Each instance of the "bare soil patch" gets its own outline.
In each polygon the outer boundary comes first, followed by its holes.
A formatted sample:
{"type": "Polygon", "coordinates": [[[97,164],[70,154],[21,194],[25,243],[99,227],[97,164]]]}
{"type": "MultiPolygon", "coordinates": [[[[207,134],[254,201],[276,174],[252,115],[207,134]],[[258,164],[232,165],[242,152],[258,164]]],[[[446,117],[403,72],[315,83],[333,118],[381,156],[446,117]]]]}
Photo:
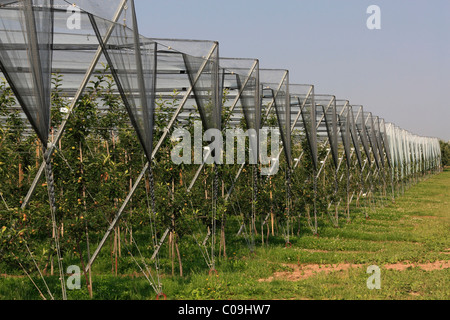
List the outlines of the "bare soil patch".
{"type": "Polygon", "coordinates": [[[446,261],[438,261],[431,263],[420,264],[410,263],[409,262],[403,263],[389,264],[384,266],[385,269],[392,270],[396,270],[400,271],[405,270],[411,267],[414,268],[414,267],[418,267],[426,271],[429,271],[438,270],[450,268],[450,261],[448,260],[446,261]]]}
{"type": "MultiPolygon", "coordinates": [[[[317,275],[323,273],[327,274],[331,272],[343,271],[347,271],[351,269],[355,269],[363,267],[367,265],[345,263],[343,264],[328,264],[324,265],[314,264],[306,264],[302,265],[294,264],[283,264],[283,266],[292,269],[289,271],[284,271],[276,272],[270,277],[266,279],[259,279],[259,282],[270,282],[274,280],[278,280],[297,281],[309,278],[317,275]]],[[[417,267],[427,271],[440,270],[450,268],[450,263],[449,259],[444,261],[438,261],[430,263],[417,264],[419,263],[402,262],[393,264],[385,264],[382,268],[389,270],[395,270],[402,271],[407,269],[417,267]]]]}
{"type": "Polygon", "coordinates": [[[327,273],[331,272],[348,270],[352,268],[358,268],[363,265],[351,264],[333,264],[327,265],[309,264],[303,265],[287,264],[283,264],[283,266],[288,267],[292,269],[292,271],[287,271],[275,272],[274,275],[266,279],[260,279],[259,282],[269,282],[278,279],[293,281],[303,280],[316,275],[320,273],[327,273]]]}
{"type": "Polygon", "coordinates": [[[0,278],[16,278],[21,279],[19,278],[24,278],[27,276],[23,275],[12,275],[4,274],[0,274],[0,278]]]}
{"type": "Polygon", "coordinates": [[[422,216],[419,215],[415,216],[410,216],[411,218],[416,219],[446,219],[446,217],[436,216],[424,216],[426,215],[422,216]]]}
{"type": "MultiPolygon", "coordinates": [[[[348,250],[344,251],[334,250],[330,250],[312,249],[305,249],[301,248],[303,249],[298,249],[299,251],[311,253],[334,253],[338,252],[340,254],[346,253],[349,254],[371,253],[376,253],[373,251],[366,251],[348,250]]],[[[378,250],[381,251],[383,250],[378,250]]]]}

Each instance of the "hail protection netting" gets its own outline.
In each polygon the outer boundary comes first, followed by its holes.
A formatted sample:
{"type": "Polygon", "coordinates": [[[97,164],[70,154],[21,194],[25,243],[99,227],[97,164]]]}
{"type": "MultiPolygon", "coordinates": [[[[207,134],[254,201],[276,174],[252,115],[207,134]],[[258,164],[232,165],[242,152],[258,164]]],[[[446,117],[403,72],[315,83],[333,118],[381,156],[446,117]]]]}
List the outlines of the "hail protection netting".
{"type": "Polygon", "coordinates": [[[302,119],[305,133],[310,150],[314,169],[317,170],[318,168],[318,158],[317,135],[317,120],[315,98],[314,93],[312,93],[306,100],[302,109],[301,110],[302,119]]]}
{"type": "Polygon", "coordinates": [[[384,152],[383,148],[381,132],[380,127],[380,121],[379,117],[376,117],[372,119],[374,128],[377,145],[377,147],[379,154],[380,160],[380,164],[383,168],[384,166],[384,152]]]}
{"type": "MultiPolygon", "coordinates": [[[[313,100],[314,92],[314,86],[306,84],[290,84],[289,91],[291,98],[291,134],[294,136],[299,133],[301,136],[305,132],[304,125],[302,119],[302,110],[307,104],[311,104],[313,100]]],[[[299,143],[299,141],[291,142],[292,143],[299,143]]]]}
{"type": "Polygon", "coordinates": [[[259,131],[261,124],[261,113],[259,87],[259,64],[258,60],[246,59],[221,58],[220,62],[221,66],[224,70],[225,77],[224,82],[224,87],[230,90],[236,89],[237,93],[231,107],[230,112],[244,116],[246,125],[249,130],[250,146],[252,151],[251,155],[253,158],[251,163],[256,163],[259,152],[259,131]]]}
{"type": "Polygon", "coordinates": [[[153,132],[155,101],[156,61],[156,43],[139,36],[137,26],[131,23],[133,29],[89,14],[89,18],[110,68],[123,101],[129,115],[130,120],[134,127],[148,159],[150,161],[152,157],[153,132]]]}
{"type": "Polygon", "coordinates": [[[326,129],[332,157],[334,166],[337,169],[339,165],[338,146],[339,148],[338,141],[338,129],[337,122],[336,103],[336,99],[332,95],[327,105],[323,104],[322,105],[323,116],[325,121],[326,129]]]}
{"type": "Polygon", "coordinates": [[[133,11],[130,4],[127,7],[128,0],[106,0],[108,1],[77,0],[73,2],[66,0],[55,0],[55,6],[59,7],[63,9],[70,13],[76,13],[76,10],[80,10],[108,20],[113,20],[119,10],[121,15],[121,19],[118,22],[125,25],[129,24],[132,25],[132,19],[133,11]]]}
{"type": "Polygon", "coordinates": [[[163,66],[158,68],[158,92],[163,92],[167,95],[172,95],[174,90],[188,93],[188,100],[186,105],[183,109],[185,114],[180,114],[180,118],[185,119],[189,116],[189,111],[194,113],[199,116],[202,122],[204,130],[213,129],[222,130],[222,108],[224,73],[224,69],[220,66],[219,55],[219,47],[218,43],[213,41],[170,39],[159,39],[151,39],[158,43],[158,63],[163,66]]]}
{"type": "MultiPolygon", "coordinates": [[[[397,137],[398,147],[398,157],[400,166],[399,167],[401,178],[404,178],[405,155],[404,150],[404,143],[403,139],[404,137],[404,133],[403,129],[397,128],[398,138],[397,137]]],[[[425,149],[425,155],[427,155],[428,151],[428,149],[425,149]]]]}
{"type": "Polygon", "coordinates": [[[420,137],[416,136],[415,144],[416,150],[416,171],[417,173],[420,172],[420,162],[421,158],[420,145],[420,137]]]}
{"type": "Polygon", "coordinates": [[[376,165],[379,170],[380,166],[380,161],[379,157],[378,146],[374,124],[372,116],[373,115],[369,112],[370,113],[364,113],[366,121],[365,122],[367,133],[368,138],[372,151],[375,161],[376,165]]]}
{"type": "MultiPolygon", "coordinates": [[[[398,139],[398,151],[400,167],[401,178],[403,179],[405,174],[405,159],[404,138],[404,130],[399,128],[398,131],[399,138],[398,139]]],[[[427,155],[428,148],[427,150],[426,148],[425,155],[427,155]]]]}
{"type": "Polygon", "coordinates": [[[350,123],[350,130],[353,143],[355,150],[355,152],[359,166],[361,169],[363,167],[362,154],[361,155],[360,145],[358,137],[358,131],[356,127],[356,121],[352,107],[350,107],[349,117],[350,123]]]}
{"type": "Polygon", "coordinates": [[[350,115],[350,109],[347,101],[341,101],[337,100],[337,108],[339,115],[339,124],[341,137],[343,145],[346,158],[346,162],[349,169],[351,166],[351,148],[350,115]]]}
{"type": "MultiPolygon", "coordinates": [[[[28,0],[0,10],[0,67],[10,86],[42,143],[46,146],[49,132],[50,124],[52,57],[53,31],[53,14],[52,10],[53,0],[28,0]]],[[[11,1],[4,1],[0,4],[8,3],[11,1]]]]}
{"type": "Polygon", "coordinates": [[[411,172],[411,156],[410,152],[409,139],[408,140],[409,133],[406,131],[404,131],[404,145],[405,159],[406,173],[408,176],[411,172]]]}
{"type": "Polygon", "coordinates": [[[54,9],[54,16],[53,55],[53,73],[55,77],[61,77],[60,89],[63,95],[71,99],[72,106],[77,102],[75,98],[79,98],[76,93],[81,93],[85,87],[90,78],[90,66],[95,67],[93,73],[100,73],[104,71],[104,67],[107,63],[105,59],[100,55],[100,47],[88,16],[86,13],[80,12],[76,17],[77,23],[72,26],[72,13],[65,10],[54,9]],[[97,63],[96,56],[102,58],[97,63]]]}
{"type": "Polygon", "coordinates": [[[221,113],[222,107],[221,100],[222,94],[221,81],[221,74],[219,66],[219,50],[217,45],[213,45],[212,49],[207,56],[202,56],[200,57],[187,54],[183,54],[184,61],[190,81],[191,86],[193,90],[197,108],[200,115],[203,126],[205,130],[212,129],[216,129],[221,130],[221,113]]]}
{"type": "Polygon", "coordinates": [[[371,157],[370,147],[368,139],[366,127],[365,123],[366,123],[362,106],[360,106],[356,116],[355,119],[356,127],[359,133],[360,138],[362,143],[365,155],[366,155],[367,161],[369,165],[370,166],[372,162],[371,157]]]}
{"type": "Polygon", "coordinates": [[[0,6],[7,5],[13,3],[18,2],[18,0],[0,0],[0,6]]]}
{"type": "Polygon", "coordinates": [[[412,156],[413,154],[414,172],[416,172],[418,171],[418,154],[417,141],[417,137],[415,136],[413,136],[412,143],[412,147],[413,151],[412,156]]]}
{"type": "Polygon", "coordinates": [[[397,150],[395,138],[395,134],[394,125],[391,123],[386,123],[385,126],[386,142],[387,140],[389,150],[389,154],[388,158],[390,158],[392,170],[393,169],[398,166],[397,155],[396,150],[397,150]]]}
{"type": "MultiPolygon", "coordinates": [[[[417,136],[416,139],[416,155],[417,153],[416,160],[416,171],[419,172],[420,172],[420,167],[421,169],[420,163],[421,159],[420,144],[420,137],[417,136]]],[[[393,166],[391,165],[390,165],[391,167],[393,166]]]]}
{"type": "Polygon", "coordinates": [[[386,124],[384,119],[380,119],[380,132],[382,139],[383,144],[386,155],[387,161],[390,168],[392,167],[392,158],[391,149],[389,141],[387,134],[386,124]]]}
{"type": "Polygon", "coordinates": [[[260,117],[259,94],[258,67],[257,64],[248,76],[244,76],[236,72],[236,78],[238,85],[239,91],[242,91],[240,98],[244,115],[248,129],[252,129],[256,135],[255,138],[250,139],[252,146],[253,154],[259,155],[258,147],[259,145],[259,139],[260,117]]]}
{"type": "Polygon", "coordinates": [[[291,129],[290,110],[289,87],[289,80],[287,72],[281,84],[280,89],[276,92],[275,99],[275,108],[279,124],[281,135],[283,140],[283,144],[286,155],[287,163],[289,166],[291,163],[291,129]]]}
{"type": "Polygon", "coordinates": [[[291,120],[290,107],[289,84],[289,75],[287,70],[264,69],[260,69],[260,81],[262,86],[265,90],[265,92],[261,91],[264,98],[268,91],[271,101],[265,111],[265,119],[266,121],[269,114],[274,107],[277,119],[287,163],[289,167],[291,164],[291,120]]]}

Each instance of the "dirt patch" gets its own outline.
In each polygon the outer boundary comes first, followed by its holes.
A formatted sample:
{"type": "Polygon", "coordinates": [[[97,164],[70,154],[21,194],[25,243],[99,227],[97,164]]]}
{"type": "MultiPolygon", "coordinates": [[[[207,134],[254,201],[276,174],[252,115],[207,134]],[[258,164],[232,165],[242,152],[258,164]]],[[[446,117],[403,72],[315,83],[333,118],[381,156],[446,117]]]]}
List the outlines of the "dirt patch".
{"type": "MultiPolygon", "coordinates": [[[[372,251],[355,251],[357,250],[352,251],[348,250],[344,251],[335,250],[335,251],[326,250],[314,249],[305,249],[301,248],[303,249],[297,249],[298,251],[312,253],[331,253],[348,254],[352,254],[371,253],[376,253],[372,251]]],[[[383,249],[382,249],[378,251],[383,251],[383,249]]]]}
{"type": "Polygon", "coordinates": [[[275,272],[273,276],[266,279],[260,279],[259,282],[269,282],[277,279],[281,279],[291,281],[296,281],[306,279],[310,277],[314,276],[320,273],[326,273],[338,271],[343,271],[348,270],[354,268],[358,268],[363,265],[351,264],[339,264],[321,265],[315,264],[303,265],[287,264],[283,264],[284,267],[288,267],[292,269],[291,271],[287,271],[275,272]]]}
{"type": "MultiPolygon", "coordinates": [[[[290,271],[284,271],[276,272],[270,277],[266,279],[259,279],[258,282],[269,282],[276,280],[298,281],[312,277],[322,273],[327,274],[331,272],[344,271],[365,267],[367,265],[346,263],[344,264],[331,264],[327,265],[311,264],[298,265],[292,264],[284,264],[281,266],[290,268],[290,271]]],[[[402,271],[411,268],[418,267],[426,271],[440,270],[450,268],[450,261],[446,260],[447,261],[438,261],[431,263],[418,264],[416,263],[404,262],[384,265],[383,268],[389,270],[395,270],[402,271]]]]}
{"type": "Polygon", "coordinates": [[[24,276],[20,275],[12,275],[4,274],[0,274],[0,278],[16,278],[21,279],[19,278],[24,278],[27,276],[22,275],[24,276]]]}
{"type": "Polygon", "coordinates": [[[410,216],[411,218],[418,219],[445,219],[445,217],[435,216],[422,216],[418,215],[420,216],[410,216]]]}
{"type": "Polygon", "coordinates": [[[311,249],[299,249],[299,251],[304,251],[310,253],[328,253],[331,252],[327,250],[311,249]]]}
{"type": "Polygon", "coordinates": [[[435,261],[437,262],[421,264],[409,263],[410,262],[392,264],[384,265],[384,268],[390,270],[396,270],[401,271],[405,270],[409,268],[413,268],[418,267],[426,271],[440,270],[450,268],[450,261],[435,261]]]}
{"type": "Polygon", "coordinates": [[[422,296],[422,293],[418,292],[410,292],[409,294],[414,297],[417,297],[422,296]]]}

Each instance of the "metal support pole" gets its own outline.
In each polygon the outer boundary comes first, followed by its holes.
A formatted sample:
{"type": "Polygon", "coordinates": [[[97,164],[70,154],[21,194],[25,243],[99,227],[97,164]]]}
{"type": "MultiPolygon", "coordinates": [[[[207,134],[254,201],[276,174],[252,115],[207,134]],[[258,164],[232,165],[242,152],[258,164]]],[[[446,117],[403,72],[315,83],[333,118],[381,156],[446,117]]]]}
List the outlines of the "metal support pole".
{"type": "Polygon", "coordinates": [[[167,236],[170,230],[170,228],[167,228],[160,240],[158,244],[155,248],[155,250],[151,258],[151,260],[154,260],[159,252],[159,251],[167,236]]]}
{"type": "Polygon", "coordinates": [[[44,149],[44,158],[45,170],[49,200],[50,207],[51,213],[53,235],[55,240],[55,244],[57,255],[61,286],[62,292],[62,296],[63,300],[67,300],[67,296],[65,284],[64,273],[62,262],[62,258],[61,253],[59,239],[59,233],[56,220],[56,203],[54,185],[54,180],[50,154],[44,149]]]}

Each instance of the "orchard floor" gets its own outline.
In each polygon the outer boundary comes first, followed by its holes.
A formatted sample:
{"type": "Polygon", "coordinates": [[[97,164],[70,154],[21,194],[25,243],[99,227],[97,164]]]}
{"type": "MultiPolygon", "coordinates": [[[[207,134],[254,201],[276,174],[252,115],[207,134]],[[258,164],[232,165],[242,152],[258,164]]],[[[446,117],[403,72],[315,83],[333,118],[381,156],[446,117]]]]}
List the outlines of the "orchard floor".
{"type": "MultiPolygon", "coordinates": [[[[428,178],[409,188],[392,203],[385,200],[385,206],[373,209],[368,220],[356,210],[352,212],[351,221],[341,219],[339,227],[335,228],[329,223],[323,223],[319,230],[319,237],[314,237],[306,227],[299,236],[291,239],[292,247],[286,249],[281,238],[269,238],[269,244],[261,245],[261,239],[256,239],[256,249],[253,253],[238,246],[239,241],[232,239],[227,247],[227,257],[217,260],[218,275],[209,275],[206,268],[189,268],[189,256],[186,252],[187,266],[183,277],[164,274],[161,279],[164,291],[169,299],[207,300],[214,299],[252,300],[357,299],[371,300],[378,299],[413,300],[422,299],[449,300],[450,293],[450,170],[446,169],[443,173],[428,178]],[[368,289],[367,282],[371,274],[367,272],[369,266],[378,266],[380,271],[380,289],[368,289]]],[[[134,300],[155,299],[155,293],[137,269],[134,274],[128,273],[118,276],[103,272],[93,273],[93,300],[134,300]]],[[[0,275],[0,300],[22,300],[41,299],[28,277],[0,275]]],[[[87,290],[84,285],[81,290],[68,291],[69,299],[90,299],[87,290]]],[[[45,278],[50,288],[56,288],[59,284],[56,276],[45,278]]],[[[39,281],[38,274],[32,277],[39,281]]],[[[54,297],[58,298],[57,288],[54,297]]]]}

